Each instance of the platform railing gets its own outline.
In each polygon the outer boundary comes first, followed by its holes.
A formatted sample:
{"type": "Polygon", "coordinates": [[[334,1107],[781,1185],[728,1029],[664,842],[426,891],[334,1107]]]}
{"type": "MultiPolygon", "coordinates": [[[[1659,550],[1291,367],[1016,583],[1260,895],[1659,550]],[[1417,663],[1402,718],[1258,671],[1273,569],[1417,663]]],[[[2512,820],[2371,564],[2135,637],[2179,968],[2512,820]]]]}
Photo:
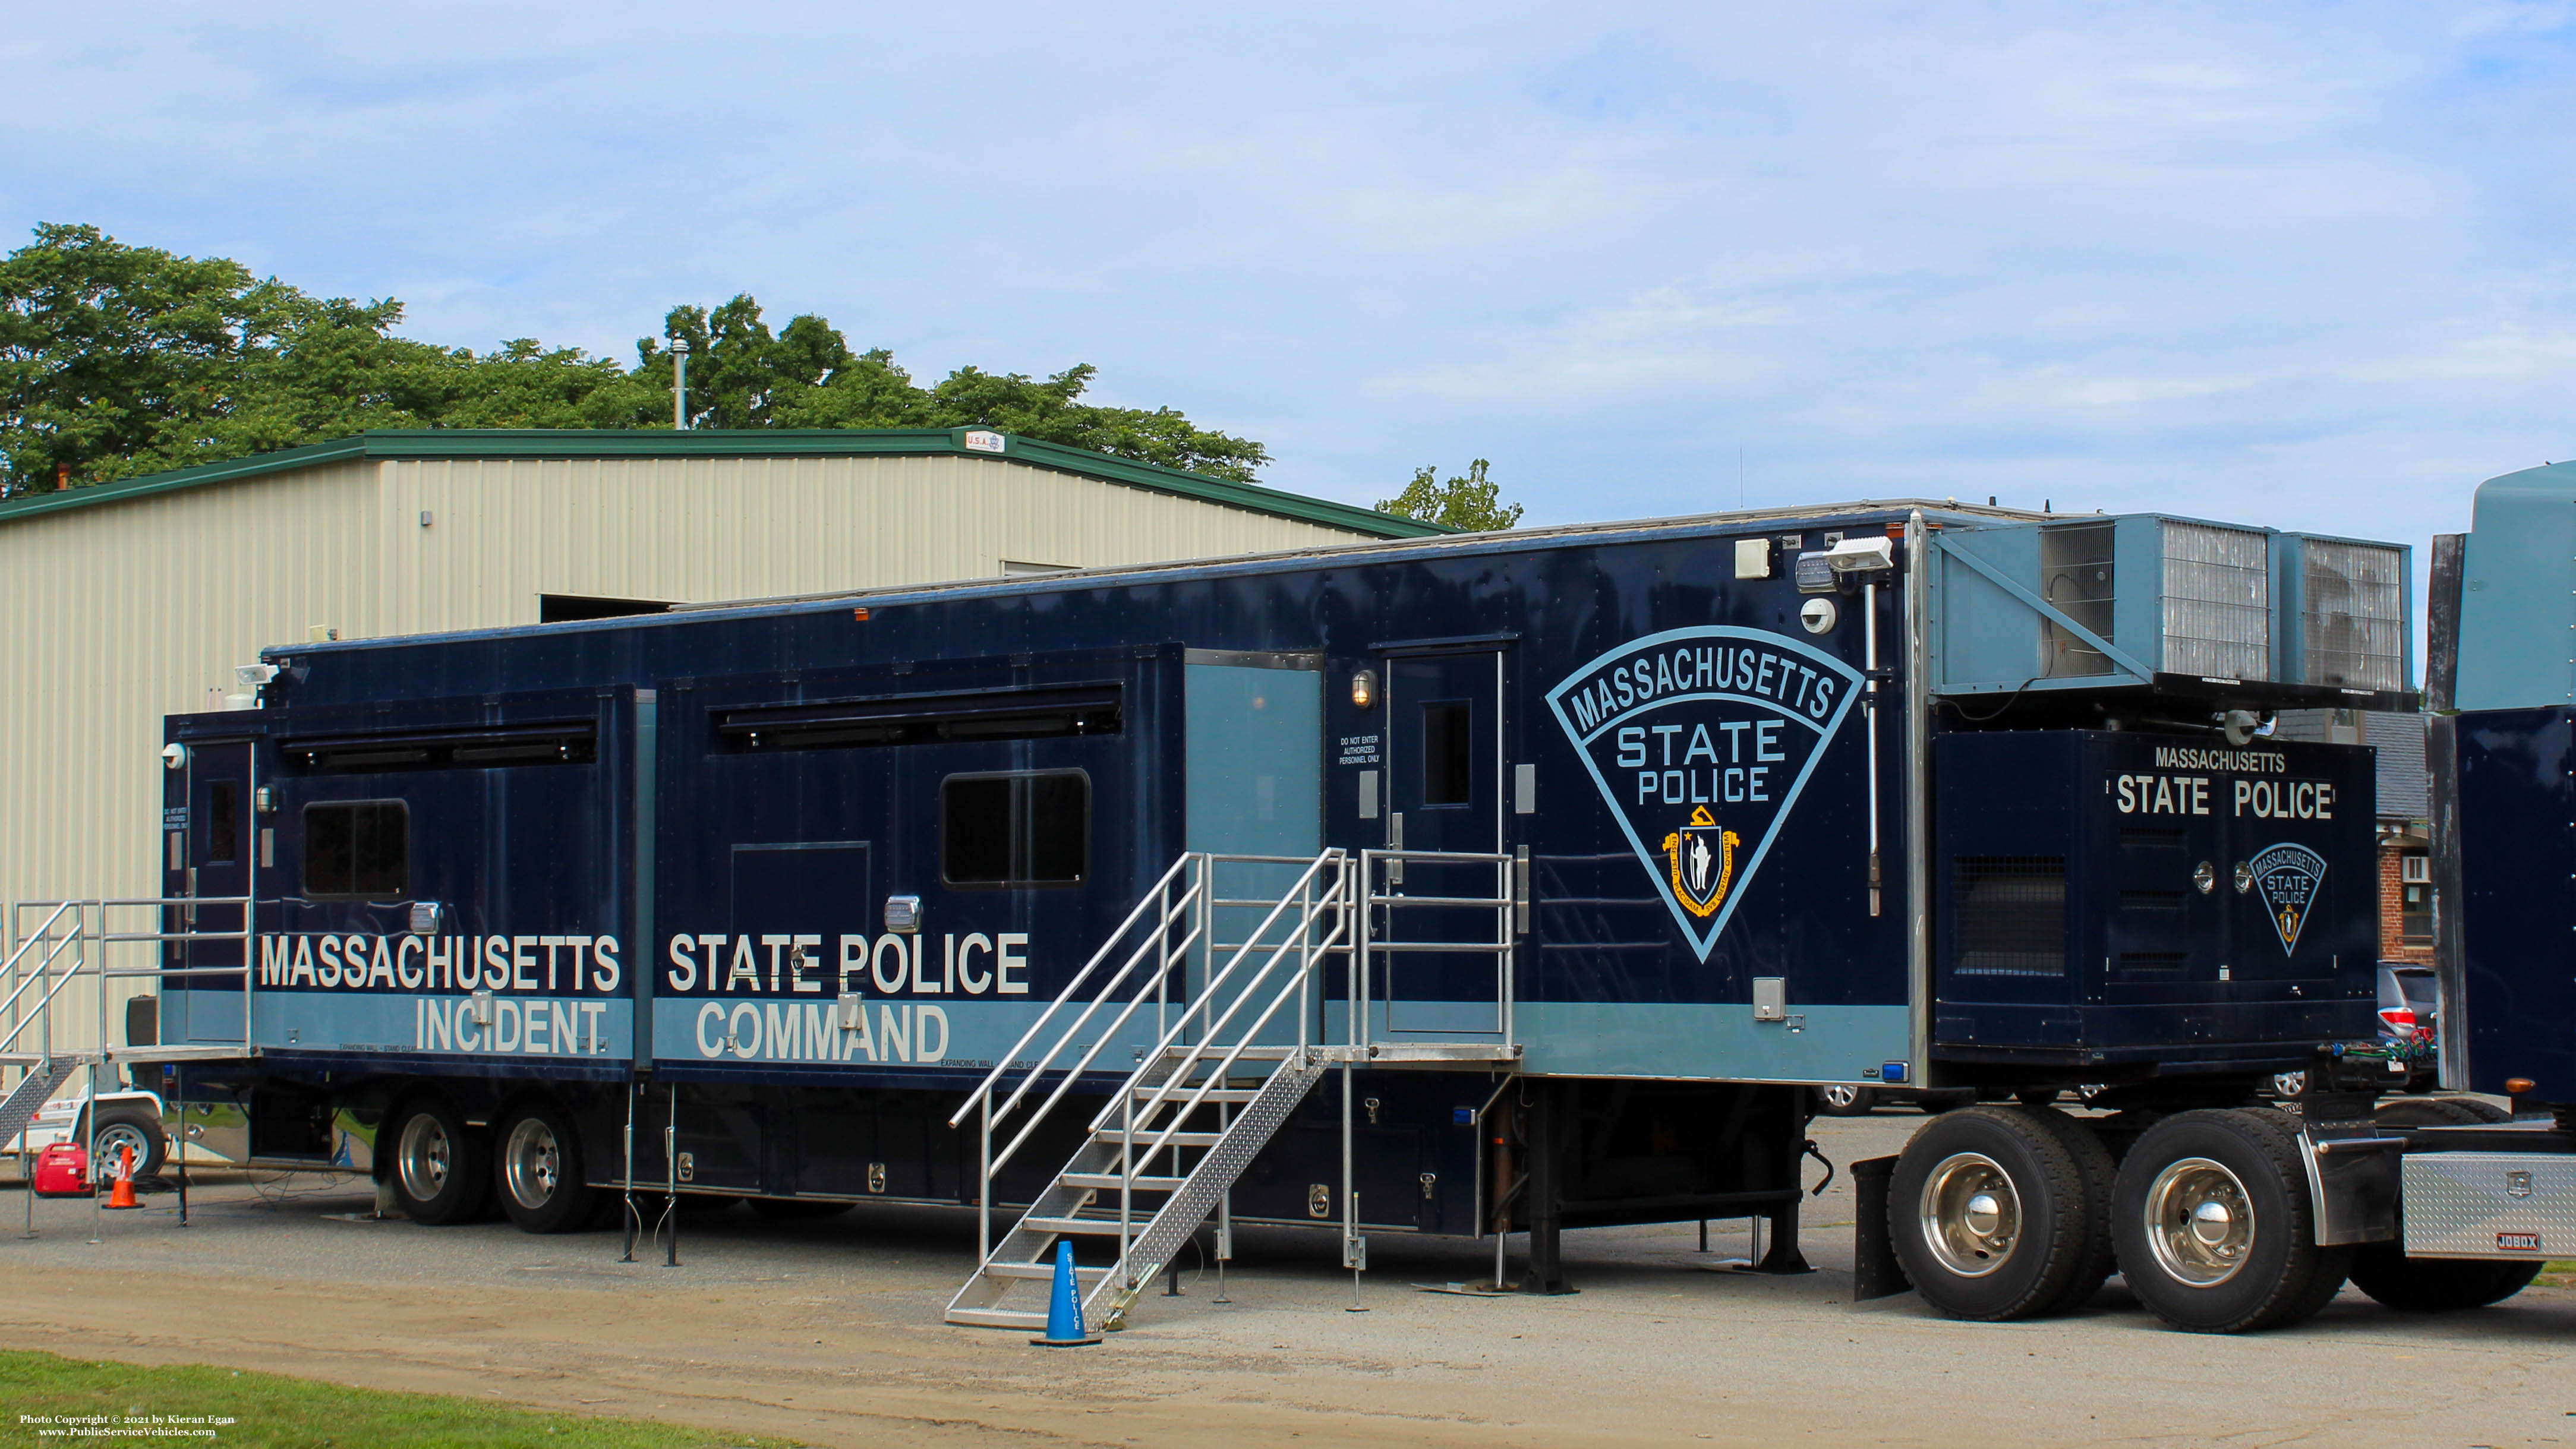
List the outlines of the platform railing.
{"type": "MultiPolygon", "coordinates": [[[[0,1065],[31,1067],[69,1051],[106,1058],[165,1060],[247,1051],[251,1042],[256,930],[252,899],[245,896],[72,899],[17,902],[8,907],[9,947],[0,976],[0,1065]],[[194,1043],[183,1047],[169,1045],[157,1028],[152,1045],[117,1044],[111,1014],[119,1003],[108,983],[141,980],[157,985],[237,975],[238,1038],[208,1037],[199,1022],[190,1022],[194,1043]],[[95,983],[96,1033],[90,1045],[67,1049],[53,1021],[67,989],[80,980],[95,983]],[[239,964],[197,965],[191,946],[229,942],[238,949],[239,964]],[[239,926],[232,929],[206,929],[199,923],[204,912],[239,911],[239,926]],[[154,912],[154,929],[117,929],[117,916],[137,911],[154,912]],[[129,965],[136,946],[151,950],[151,965],[129,965]],[[44,915],[31,931],[24,924],[38,911],[44,915]],[[21,1045],[30,1028],[38,1040],[21,1045]]],[[[219,999],[211,993],[195,992],[191,1010],[219,999]]]]}
{"type": "MultiPolygon", "coordinates": [[[[1518,854],[1416,850],[1366,850],[1361,853],[1356,887],[1364,918],[1358,962],[1351,981],[1352,1040],[1362,1048],[1381,1044],[1369,1009],[1382,1000],[1389,1012],[1388,1032],[1408,1031],[1392,1021],[1397,998],[1391,958],[1397,955],[1488,955],[1494,959],[1493,1024],[1490,1028],[1419,1028],[1433,1035],[1493,1034],[1506,1044],[1517,1041],[1516,998],[1518,940],[1527,928],[1529,906],[1528,857],[1518,854]],[[1487,894],[1409,894],[1403,887],[1406,863],[1450,873],[1461,867],[1487,866],[1493,873],[1493,889],[1487,894]],[[1491,916],[1490,939],[1407,939],[1398,924],[1431,909],[1491,916]]],[[[1420,882],[1427,871],[1417,868],[1415,878],[1420,882]]]]}

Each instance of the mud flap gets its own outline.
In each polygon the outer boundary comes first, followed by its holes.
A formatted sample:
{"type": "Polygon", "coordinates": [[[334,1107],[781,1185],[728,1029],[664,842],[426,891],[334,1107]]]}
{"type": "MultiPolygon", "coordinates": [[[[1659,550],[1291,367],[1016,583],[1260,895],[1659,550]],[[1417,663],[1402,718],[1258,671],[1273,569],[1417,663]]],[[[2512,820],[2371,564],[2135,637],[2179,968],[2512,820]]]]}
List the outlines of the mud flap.
{"type": "Polygon", "coordinates": [[[1910,1291],[1913,1286],[1895,1255],[1889,1233],[1888,1202],[1891,1176],[1898,1160],[1895,1155],[1855,1161],[1849,1164],[1856,1204],[1853,1302],[1857,1303],[1910,1291]]]}

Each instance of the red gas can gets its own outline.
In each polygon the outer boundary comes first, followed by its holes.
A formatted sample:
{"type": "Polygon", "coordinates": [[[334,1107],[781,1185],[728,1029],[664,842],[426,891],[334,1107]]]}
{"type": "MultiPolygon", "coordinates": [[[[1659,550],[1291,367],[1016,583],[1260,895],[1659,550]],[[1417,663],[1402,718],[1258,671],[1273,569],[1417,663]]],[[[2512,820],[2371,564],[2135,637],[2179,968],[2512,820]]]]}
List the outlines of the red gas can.
{"type": "Polygon", "coordinates": [[[84,1148],[72,1143],[57,1143],[42,1150],[37,1157],[34,1173],[34,1189],[39,1196],[61,1197],[90,1195],[90,1188],[86,1178],[84,1148]]]}

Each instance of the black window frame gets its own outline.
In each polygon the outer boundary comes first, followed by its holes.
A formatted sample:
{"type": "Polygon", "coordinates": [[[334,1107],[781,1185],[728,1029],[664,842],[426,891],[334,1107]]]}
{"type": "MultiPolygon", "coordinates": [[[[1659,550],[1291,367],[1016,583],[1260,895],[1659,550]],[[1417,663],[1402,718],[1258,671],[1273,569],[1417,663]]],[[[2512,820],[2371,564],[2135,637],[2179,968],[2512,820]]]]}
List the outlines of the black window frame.
{"type": "MultiPolygon", "coordinates": [[[[410,897],[411,821],[408,802],[398,797],[373,797],[353,800],[320,800],[307,802],[300,808],[301,856],[298,866],[298,884],[307,900],[401,901],[410,897]],[[402,854],[398,879],[390,890],[360,890],[355,859],[350,862],[349,890],[316,889],[313,874],[317,851],[316,811],[356,811],[361,809],[391,807],[399,819],[402,854]]],[[[351,850],[354,858],[354,829],[351,850]]]]}
{"type": "Polygon", "coordinates": [[[938,787],[937,848],[941,884],[953,890],[1034,890],[1079,888],[1090,880],[1094,793],[1088,771],[1076,767],[989,771],[959,771],[942,776],[938,787]],[[1070,878],[1040,878],[1018,875],[1010,869],[1031,859],[1025,843],[1015,833],[1003,847],[1010,862],[1002,879],[959,879],[951,873],[952,824],[950,794],[952,786],[962,783],[1010,782],[1015,803],[1006,808],[1014,832],[1029,817],[1017,802],[1020,782],[1065,778],[1079,781],[1081,792],[1078,872],[1070,878]]]}
{"type": "Polygon", "coordinates": [[[1421,731],[1421,801],[1424,809],[1472,808],[1475,802],[1476,712],[1471,698],[1420,701],[1417,720],[1421,731]]]}
{"type": "Polygon", "coordinates": [[[205,825],[202,838],[204,865],[238,865],[240,858],[240,786],[236,780],[209,781],[205,825]]]}

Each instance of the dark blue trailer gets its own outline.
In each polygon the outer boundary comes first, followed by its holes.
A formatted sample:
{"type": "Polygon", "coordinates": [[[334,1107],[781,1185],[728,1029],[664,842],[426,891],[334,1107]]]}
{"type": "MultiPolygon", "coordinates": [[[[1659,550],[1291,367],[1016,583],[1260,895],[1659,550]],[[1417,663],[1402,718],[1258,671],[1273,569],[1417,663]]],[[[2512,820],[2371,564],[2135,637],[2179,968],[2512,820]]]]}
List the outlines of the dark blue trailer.
{"type": "Polygon", "coordinates": [[[2118,1263],[2160,1313],[2193,1327],[2281,1322],[2342,1276],[2303,1186],[2241,1164],[2302,1161],[2296,1127],[2249,1107],[2258,1083],[2373,1037],[2376,895],[2369,751],[2269,738],[2280,707],[2412,707],[2402,548],[2170,518],[1868,503],[1656,523],[1553,529],[683,611],[645,618],[271,649],[256,709],[169,719],[169,896],[254,904],[172,946],[161,1037],[243,1050],[161,1069],[171,1096],[241,1109],[259,1160],[315,1160],[357,1142],[407,1214],[443,1223],[498,1205],[530,1231],[581,1227],[640,1195],[802,1216],[881,1198],[978,1206],[987,1250],[951,1319],[1022,1325],[1059,1237],[1080,1242],[1087,1315],[1110,1322],[1208,1220],[1337,1224],[1356,1268],[1369,1232],[1530,1234],[1525,1289],[1562,1289],[1562,1228],[1722,1216],[1772,1219],[1770,1269],[1796,1270],[1799,1167],[1819,1087],[1973,1094],[1873,1177],[1895,1230],[1864,1245],[1951,1312],[2009,1318],[2080,1302],[2118,1263]],[[2173,1224],[2123,1235],[2110,1204],[2143,1193],[2173,1224]],[[2083,1120],[2044,1104],[2079,1085],[2122,1114],[2083,1120]]]}

